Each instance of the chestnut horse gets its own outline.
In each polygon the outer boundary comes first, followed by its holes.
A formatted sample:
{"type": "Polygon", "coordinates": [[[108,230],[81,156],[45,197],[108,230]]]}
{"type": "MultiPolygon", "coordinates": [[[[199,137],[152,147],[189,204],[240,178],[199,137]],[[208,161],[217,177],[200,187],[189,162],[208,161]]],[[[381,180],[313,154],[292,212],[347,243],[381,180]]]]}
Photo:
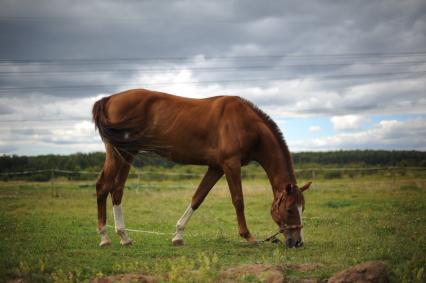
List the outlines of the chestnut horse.
{"type": "Polygon", "coordinates": [[[176,162],[184,164],[207,165],[208,169],[193,196],[190,204],[176,225],[176,233],[171,242],[175,245],[183,244],[183,231],[192,214],[198,208],[217,181],[225,174],[236,213],[240,235],[251,243],[255,241],[246,224],[241,177],[241,167],[252,161],[257,161],[266,172],[272,186],[274,197],[271,212],[273,219],[285,236],[287,247],[298,247],[303,245],[303,234],[302,213],[304,209],[303,191],[309,188],[310,182],[299,189],[297,185],[290,153],[279,129],[269,116],[247,100],[238,97],[220,96],[203,99],[191,99],[143,89],[135,89],[105,97],[96,102],[93,107],[93,120],[106,146],[106,160],[100,177],[96,185],[98,210],[98,231],[101,236],[100,246],[109,245],[110,241],[106,231],[106,202],[108,194],[111,194],[116,231],[120,237],[122,246],[132,243],[125,230],[121,202],[124,187],[134,155],[145,152],[151,152],[176,162]]]}

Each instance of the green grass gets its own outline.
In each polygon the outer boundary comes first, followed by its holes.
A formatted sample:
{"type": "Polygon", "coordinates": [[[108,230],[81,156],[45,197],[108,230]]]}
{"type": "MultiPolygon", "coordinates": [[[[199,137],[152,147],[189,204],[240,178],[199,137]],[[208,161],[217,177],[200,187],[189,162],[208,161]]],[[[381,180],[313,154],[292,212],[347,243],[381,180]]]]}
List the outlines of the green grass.
{"type": "MultiPolygon", "coordinates": [[[[216,186],[201,207],[192,217],[185,232],[185,245],[181,247],[171,247],[171,235],[158,235],[129,232],[134,244],[128,247],[121,247],[117,236],[109,229],[112,245],[102,249],[98,247],[99,238],[96,232],[96,199],[92,182],[68,182],[56,180],[53,187],[50,183],[0,182],[0,282],[17,277],[33,282],[71,281],[84,281],[97,276],[134,272],[143,272],[165,280],[181,282],[217,280],[220,269],[246,263],[259,263],[280,265],[290,279],[307,278],[327,278],[336,272],[355,264],[370,260],[383,260],[388,263],[393,281],[420,282],[425,279],[426,239],[426,195],[424,179],[399,179],[387,182],[370,176],[362,179],[350,178],[317,181],[313,188],[305,193],[306,205],[304,216],[305,247],[298,249],[288,249],[282,246],[268,243],[253,245],[247,244],[238,236],[236,218],[228,190],[223,180],[216,186]],[[302,272],[288,268],[289,264],[320,263],[320,267],[314,270],[302,272]]],[[[175,225],[190,201],[197,180],[186,180],[179,182],[156,182],[151,190],[126,189],[123,204],[126,226],[130,228],[173,233],[175,225]]],[[[244,182],[246,216],[250,230],[260,240],[278,230],[269,213],[272,197],[271,189],[266,181],[257,179],[244,182]]],[[[113,225],[112,211],[109,199],[108,224],[113,225]]],[[[246,282],[258,282],[249,275],[242,279],[246,282]]],[[[135,187],[132,179],[128,187],[135,187]]]]}

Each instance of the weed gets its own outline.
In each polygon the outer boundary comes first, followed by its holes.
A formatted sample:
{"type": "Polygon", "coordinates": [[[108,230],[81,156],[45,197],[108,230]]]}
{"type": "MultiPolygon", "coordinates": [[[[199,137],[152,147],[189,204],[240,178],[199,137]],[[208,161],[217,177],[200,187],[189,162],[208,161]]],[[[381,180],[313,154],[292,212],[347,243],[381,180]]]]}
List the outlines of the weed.
{"type": "Polygon", "coordinates": [[[426,259],[423,255],[416,253],[407,263],[396,268],[395,274],[400,282],[405,283],[421,283],[426,282],[426,259]]]}
{"type": "Polygon", "coordinates": [[[218,258],[216,254],[211,255],[211,256],[204,253],[200,253],[194,258],[189,258],[185,256],[180,257],[169,261],[170,267],[170,271],[166,274],[169,281],[176,282],[215,282],[219,274],[218,258]]]}

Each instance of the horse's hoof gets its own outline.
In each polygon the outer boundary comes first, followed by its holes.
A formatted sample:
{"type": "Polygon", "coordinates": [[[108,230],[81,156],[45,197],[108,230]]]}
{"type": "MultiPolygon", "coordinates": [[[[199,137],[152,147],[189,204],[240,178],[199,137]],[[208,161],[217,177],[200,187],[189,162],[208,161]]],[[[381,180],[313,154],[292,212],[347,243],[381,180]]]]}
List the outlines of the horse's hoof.
{"type": "Polygon", "coordinates": [[[175,246],[180,246],[184,245],[183,239],[175,239],[177,240],[172,240],[172,245],[175,246]]]}
{"type": "Polygon", "coordinates": [[[249,237],[251,238],[246,239],[249,244],[258,244],[258,241],[253,237],[249,237]]]}
{"type": "Polygon", "coordinates": [[[105,241],[101,241],[99,245],[100,247],[104,247],[109,246],[111,245],[111,241],[109,240],[103,240],[105,241]]]}
{"type": "Polygon", "coordinates": [[[128,239],[124,241],[122,240],[121,239],[120,244],[123,246],[127,246],[132,245],[133,241],[130,239],[128,239]]]}

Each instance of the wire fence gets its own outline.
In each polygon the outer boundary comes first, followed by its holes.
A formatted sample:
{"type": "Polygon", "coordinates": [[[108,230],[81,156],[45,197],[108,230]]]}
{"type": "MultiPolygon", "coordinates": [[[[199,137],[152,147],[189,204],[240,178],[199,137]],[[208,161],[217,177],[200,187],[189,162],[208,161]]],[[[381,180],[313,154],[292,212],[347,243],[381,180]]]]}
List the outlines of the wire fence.
{"type": "MultiPolygon", "coordinates": [[[[380,167],[358,168],[307,168],[295,170],[300,185],[307,181],[312,181],[311,189],[332,189],[343,190],[348,189],[367,190],[371,188],[381,188],[385,190],[391,189],[416,190],[426,188],[426,167],[380,167]]],[[[28,182],[33,188],[44,188],[50,190],[51,196],[55,198],[67,193],[67,191],[77,188],[95,188],[95,183],[100,174],[98,171],[68,170],[52,168],[53,169],[32,170],[9,172],[0,172],[0,184],[6,185],[1,188],[2,193],[10,192],[7,183],[16,181],[21,182],[28,182]]],[[[149,170],[137,170],[130,171],[125,188],[136,192],[173,189],[196,189],[204,173],[196,172],[187,172],[167,171],[159,169],[155,171],[149,170]]],[[[258,170],[242,170],[243,185],[246,189],[263,190],[271,186],[264,171],[259,166],[258,170]]],[[[6,194],[7,197],[19,197],[19,192],[15,188],[14,195],[6,194]]],[[[219,186],[226,187],[226,183],[219,182],[219,186]]],[[[9,184],[14,187],[13,183],[9,184]]]]}
{"type": "MultiPolygon", "coordinates": [[[[374,176],[383,177],[391,181],[406,179],[426,179],[426,167],[390,167],[346,168],[325,168],[305,168],[295,170],[298,179],[317,181],[335,181],[339,179],[374,176]]],[[[95,181],[100,175],[100,171],[69,170],[53,168],[49,169],[8,172],[0,172],[0,181],[9,181],[18,180],[27,181],[54,182],[64,178],[70,181],[95,181]]],[[[164,187],[164,184],[158,185],[159,182],[170,181],[167,187],[182,187],[181,181],[199,180],[205,175],[198,172],[182,172],[159,170],[155,171],[149,170],[134,170],[129,173],[128,180],[131,180],[128,185],[132,188],[153,188],[157,186],[164,187]]],[[[246,171],[242,170],[242,180],[267,180],[267,177],[260,166],[258,172],[246,171]]],[[[374,183],[374,178],[369,178],[367,182],[374,183]]]]}

